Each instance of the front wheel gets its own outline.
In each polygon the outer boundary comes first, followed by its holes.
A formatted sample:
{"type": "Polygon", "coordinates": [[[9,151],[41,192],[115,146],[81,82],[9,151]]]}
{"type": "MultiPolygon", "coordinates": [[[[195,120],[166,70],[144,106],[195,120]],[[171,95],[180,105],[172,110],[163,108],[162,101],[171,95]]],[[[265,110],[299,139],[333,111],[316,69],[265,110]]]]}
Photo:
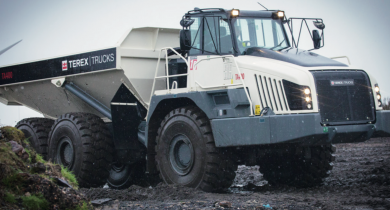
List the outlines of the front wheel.
{"type": "Polygon", "coordinates": [[[263,174],[264,178],[272,185],[276,185],[283,184],[302,187],[308,187],[321,184],[324,178],[328,177],[333,167],[332,161],[334,161],[336,157],[332,154],[336,151],[336,146],[328,145],[315,146],[306,148],[298,147],[291,147],[285,150],[286,152],[282,153],[276,152],[271,152],[264,156],[260,161],[260,167],[259,171],[263,174]]]}
{"type": "Polygon", "coordinates": [[[156,151],[156,155],[157,167],[164,182],[168,184],[176,184],[194,188],[199,188],[205,191],[215,191],[230,187],[235,177],[235,172],[238,167],[228,154],[227,151],[216,148],[208,118],[199,108],[194,107],[177,108],[169,113],[162,122],[158,131],[156,151]]]}

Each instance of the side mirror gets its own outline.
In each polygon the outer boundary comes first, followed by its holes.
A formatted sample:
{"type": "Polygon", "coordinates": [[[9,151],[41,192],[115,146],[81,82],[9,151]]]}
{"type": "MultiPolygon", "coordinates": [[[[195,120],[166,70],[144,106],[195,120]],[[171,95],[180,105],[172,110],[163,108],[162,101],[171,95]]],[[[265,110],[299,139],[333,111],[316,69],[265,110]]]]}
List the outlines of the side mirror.
{"type": "Polygon", "coordinates": [[[183,51],[187,51],[191,49],[191,34],[190,30],[181,30],[180,33],[180,49],[183,51]]]}
{"type": "Polygon", "coordinates": [[[180,24],[181,26],[186,28],[190,26],[194,23],[195,19],[182,19],[180,22],[180,24]]]}
{"type": "Polygon", "coordinates": [[[313,21],[314,26],[319,29],[322,30],[326,27],[325,26],[323,22],[317,21],[313,21]]]}
{"type": "Polygon", "coordinates": [[[319,34],[318,30],[313,30],[313,41],[314,49],[318,49],[321,48],[321,36],[319,34]]]}

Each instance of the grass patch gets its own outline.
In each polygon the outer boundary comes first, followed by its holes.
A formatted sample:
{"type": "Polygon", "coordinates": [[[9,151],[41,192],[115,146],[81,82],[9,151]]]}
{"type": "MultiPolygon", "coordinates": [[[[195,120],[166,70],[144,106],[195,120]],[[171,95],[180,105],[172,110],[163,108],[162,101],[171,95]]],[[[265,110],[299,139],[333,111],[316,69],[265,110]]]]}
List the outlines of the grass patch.
{"type": "Polygon", "coordinates": [[[5,127],[1,127],[0,129],[5,138],[9,140],[9,141],[13,140],[20,144],[21,144],[22,140],[25,139],[24,133],[16,128],[9,126],[3,126],[5,127]]]}
{"type": "Polygon", "coordinates": [[[22,189],[23,189],[24,181],[20,175],[18,174],[14,174],[7,177],[3,178],[2,182],[4,186],[8,189],[13,191],[18,192],[22,189]]]}
{"type": "Polygon", "coordinates": [[[29,156],[27,160],[28,163],[32,163],[33,158],[32,157],[32,153],[29,149],[25,147],[24,149],[25,151],[29,156]]]}
{"type": "Polygon", "coordinates": [[[42,163],[47,163],[40,154],[36,154],[36,161],[42,163]]]}
{"type": "Polygon", "coordinates": [[[15,196],[12,194],[7,192],[4,197],[4,201],[12,204],[15,204],[16,202],[15,196]]]}
{"type": "Polygon", "coordinates": [[[90,209],[88,203],[84,201],[83,201],[81,206],[76,206],[78,207],[74,209],[78,210],[89,210],[90,209]]]}
{"type": "Polygon", "coordinates": [[[17,156],[14,152],[12,152],[11,146],[9,142],[0,142],[0,165],[2,165],[2,171],[0,177],[5,177],[10,175],[16,172],[17,171],[26,171],[27,169],[26,165],[25,164],[21,158],[17,156]]]}
{"type": "Polygon", "coordinates": [[[4,143],[1,143],[0,146],[0,152],[3,152],[12,151],[12,147],[10,143],[8,142],[4,143]]]}
{"type": "Polygon", "coordinates": [[[77,189],[78,187],[78,183],[76,178],[74,174],[65,167],[64,168],[61,164],[61,174],[69,183],[70,184],[75,188],[77,189]]]}
{"type": "Polygon", "coordinates": [[[30,145],[30,142],[28,140],[29,138],[25,139],[24,138],[23,143],[26,145],[30,145]]]}
{"type": "Polygon", "coordinates": [[[42,194],[35,194],[37,195],[26,196],[22,196],[22,203],[25,208],[31,210],[42,210],[49,209],[49,202],[44,198],[42,194]]]}

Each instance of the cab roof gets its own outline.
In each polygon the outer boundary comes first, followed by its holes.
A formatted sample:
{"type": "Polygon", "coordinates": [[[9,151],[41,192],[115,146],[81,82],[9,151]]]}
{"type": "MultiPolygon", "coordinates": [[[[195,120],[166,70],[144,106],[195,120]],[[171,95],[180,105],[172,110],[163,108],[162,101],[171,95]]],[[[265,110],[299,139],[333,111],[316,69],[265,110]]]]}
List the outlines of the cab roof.
{"type": "MultiPolygon", "coordinates": [[[[239,17],[254,17],[267,18],[271,18],[273,12],[277,11],[279,10],[240,10],[240,14],[239,17]]],[[[187,12],[186,15],[194,15],[212,13],[212,14],[219,13],[224,13],[229,17],[232,9],[214,8],[202,8],[204,9],[194,8],[196,9],[187,12]]]]}

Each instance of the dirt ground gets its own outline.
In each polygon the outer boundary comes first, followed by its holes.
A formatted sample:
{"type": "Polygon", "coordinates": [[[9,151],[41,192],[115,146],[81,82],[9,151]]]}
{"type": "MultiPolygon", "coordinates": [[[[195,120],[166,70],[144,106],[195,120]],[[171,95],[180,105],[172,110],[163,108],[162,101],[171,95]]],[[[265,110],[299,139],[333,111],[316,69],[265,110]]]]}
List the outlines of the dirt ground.
{"type": "Polygon", "coordinates": [[[233,206],[229,209],[335,209],[390,209],[390,138],[376,138],[363,143],[353,144],[337,144],[336,159],[333,170],[322,186],[307,188],[298,188],[286,186],[270,187],[258,171],[258,167],[251,167],[239,166],[233,186],[225,193],[207,193],[194,189],[177,186],[172,186],[161,184],[153,188],[144,188],[137,186],[133,186],[125,190],[101,189],[81,189],[83,193],[92,200],[104,198],[114,199],[101,206],[95,208],[100,209],[222,209],[223,201],[227,201],[233,206]]]}

